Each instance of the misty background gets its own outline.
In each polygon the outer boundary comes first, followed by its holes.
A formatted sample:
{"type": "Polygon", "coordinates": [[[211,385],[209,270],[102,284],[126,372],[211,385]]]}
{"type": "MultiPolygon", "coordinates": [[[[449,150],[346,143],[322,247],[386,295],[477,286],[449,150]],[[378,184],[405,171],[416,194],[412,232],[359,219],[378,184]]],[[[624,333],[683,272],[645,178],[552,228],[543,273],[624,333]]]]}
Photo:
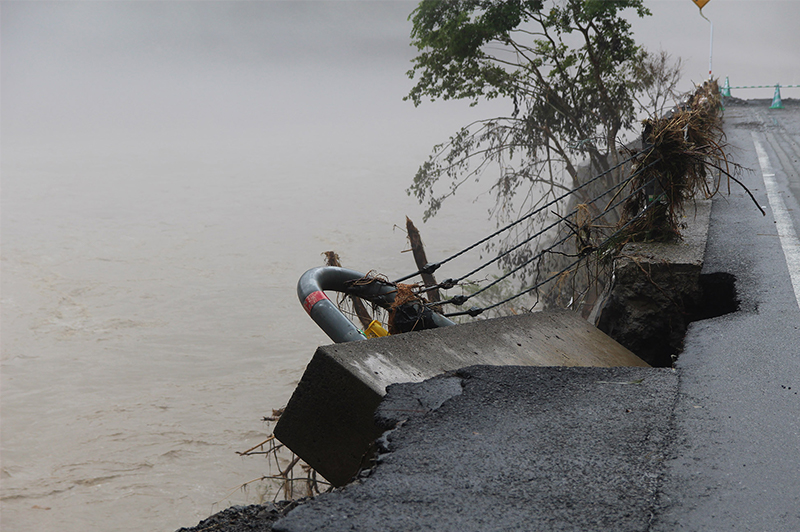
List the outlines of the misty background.
{"type": "MultiPolygon", "coordinates": [[[[347,267],[397,276],[414,270],[401,229],[406,214],[419,224],[431,260],[444,257],[479,239],[494,226],[486,217],[491,202],[482,182],[466,189],[424,226],[420,208],[404,191],[433,146],[475,119],[509,113],[507,102],[494,101],[471,108],[464,102],[427,102],[417,108],[402,99],[414,83],[405,76],[414,54],[407,17],[417,4],[405,1],[167,1],[19,2],[3,0],[0,4],[0,288],[2,530],[168,530],[190,525],[227,505],[256,502],[258,491],[236,490],[239,485],[266,472],[263,463],[235,456],[270,433],[260,418],[286,402],[316,346],[330,342],[300,308],[294,285],[304,270],[321,264],[320,252],[336,249],[347,267]]],[[[714,23],[713,75],[736,85],[800,84],[798,0],[713,0],[702,10],[714,23]]],[[[632,22],[638,41],[652,51],[663,49],[684,60],[683,91],[708,77],[709,25],[690,0],[645,1],[654,16],[632,22]]],[[[740,98],[772,98],[771,89],[733,91],[740,98]]],[[[800,89],[784,88],[783,98],[799,97],[800,89]]],[[[443,277],[465,271],[462,261],[443,277]]]]}

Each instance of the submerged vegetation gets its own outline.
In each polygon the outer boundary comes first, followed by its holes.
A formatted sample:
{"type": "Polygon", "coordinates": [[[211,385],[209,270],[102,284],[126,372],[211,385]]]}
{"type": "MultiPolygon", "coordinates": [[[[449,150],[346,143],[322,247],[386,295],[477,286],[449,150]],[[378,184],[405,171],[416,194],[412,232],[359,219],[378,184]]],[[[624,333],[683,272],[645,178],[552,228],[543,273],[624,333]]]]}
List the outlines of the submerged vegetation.
{"type": "MultiPolygon", "coordinates": [[[[259,505],[268,502],[276,502],[280,497],[284,501],[294,501],[307,497],[312,497],[330,489],[330,484],[321,478],[316,471],[304,462],[271,434],[264,441],[246,450],[236,453],[243,457],[262,456],[267,462],[267,473],[259,477],[244,483],[236,489],[245,490],[252,489],[257,493],[256,501],[259,505]]],[[[273,409],[272,415],[263,418],[263,422],[274,423],[279,419],[284,409],[273,409]]],[[[288,507],[286,511],[292,508],[288,507]]]]}

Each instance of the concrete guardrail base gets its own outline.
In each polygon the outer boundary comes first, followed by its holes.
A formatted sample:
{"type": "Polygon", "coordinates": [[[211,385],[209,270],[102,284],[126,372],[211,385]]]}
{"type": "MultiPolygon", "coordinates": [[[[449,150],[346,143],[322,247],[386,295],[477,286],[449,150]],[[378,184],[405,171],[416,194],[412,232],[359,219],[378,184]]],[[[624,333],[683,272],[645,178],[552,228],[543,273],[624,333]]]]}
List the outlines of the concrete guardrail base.
{"type": "Polygon", "coordinates": [[[645,362],[574,313],[567,311],[549,311],[474,322],[462,325],[391,336],[372,340],[323,346],[318,348],[275,428],[274,435],[336,487],[351,481],[368,459],[372,443],[382,432],[374,420],[374,413],[390,384],[405,382],[420,382],[440,374],[477,364],[519,366],[593,366],[597,367],[648,366],[645,362]]]}

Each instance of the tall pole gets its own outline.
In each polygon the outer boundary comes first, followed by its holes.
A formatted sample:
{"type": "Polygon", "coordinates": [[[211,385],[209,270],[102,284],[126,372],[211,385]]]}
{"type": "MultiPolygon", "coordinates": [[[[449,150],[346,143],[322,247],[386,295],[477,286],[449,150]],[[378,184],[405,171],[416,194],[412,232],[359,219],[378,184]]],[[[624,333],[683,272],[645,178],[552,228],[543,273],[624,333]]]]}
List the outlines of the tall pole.
{"type": "Polygon", "coordinates": [[[713,22],[705,16],[702,12],[702,6],[700,9],[700,15],[709,22],[710,26],[710,35],[709,58],[709,81],[712,77],[712,68],[713,46],[713,22]]]}

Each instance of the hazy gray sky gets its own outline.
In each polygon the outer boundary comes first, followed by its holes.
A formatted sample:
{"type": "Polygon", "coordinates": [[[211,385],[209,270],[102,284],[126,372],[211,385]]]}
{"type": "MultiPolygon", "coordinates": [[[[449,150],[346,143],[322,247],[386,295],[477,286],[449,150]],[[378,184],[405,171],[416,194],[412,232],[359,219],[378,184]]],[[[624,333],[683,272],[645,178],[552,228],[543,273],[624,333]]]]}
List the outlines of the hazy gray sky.
{"type": "Polygon", "coordinates": [[[366,110],[378,92],[389,92],[392,99],[399,101],[405,91],[403,75],[408,48],[404,19],[409,6],[397,3],[253,2],[2,2],[2,78],[4,123],[23,128],[47,126],[75,128],[109,126],[113,128],[140,127],[196,127],[262,129],[270,124],[313,123],[321,119],[346,119],[362,105],[366,110]]]}
{"type": "MultiPolygon", "coordinates": [[[[364,112],[378,113],[382,102],[393,101],[382,112],[414,112],[410,104],[397,103],[411,85],[404,76],[414,51],[408,46],[410,25],[405,19],[416,3],[407,1],[311,2],[293,0],[278,2],[121,2],[2,2],[2,96],[4,125],[18,127],[24,123],[55,126],[64,121],[76,126],[110,122],[120,128],[132,125],[151,127],[171,121],[186,121],[192,128],[205,120],[251,127],[263,119],[347,120],[364,112]]],[[[714,73],[723,79],[727,74],[733,84],[800,84],[800,32],[795,31],[800,17],[800,0],[712,0],[703,11],[715,24],[714,73]]],[[[685,86],[705,78],[708,61],[709,26],[691,0],[658,0],[646,2],[654,16],[634,22],[638,39],[650,49],[663,48],[686,61],[685,86]]],[[[752,91],[741,95],[765,95],[752,91]]],[[[787,88],[786,96],[798,93],[787,88]]]]}
{"type": "MultiPolygon", "coordinates": [[[[732,85],[800,84],[800,34],[797,30],[800,19],[800,0],[711,0],[702,11],[714,24],[713,75],[723,80],[729,75],[732,85]]],[[[707,77],[709,50],[709,23],[700,16],[698,9],[691,0],[644,0],[654,16],[634,22],[637,39],[651,50],[663,48],[676,57],[681,56],[686,63],[684,83],[690,88],[690,81],[699,82],[707,77]]],[[[734,94],[745,98],[773,96],[771,90],[751,91],[734,94]]],[[[787,96],[800,97],[800,89],[786,89],[787,96]]]]}
{"type": "MultiPolygon", "coordinates": [[[[473,110],[458,102],[428,103],[416,109],[402,98],[412,85],[405,75],[414,51],[409,45],[411,1],[286,1],[279,2],[189,1],[2,2],[1,122],[4,145],[77,142],[104,142],[117,147],[136,142],[171,142],[248,143],[270,147],[285,155],[287,165],[299,145],[351,157],[355,145],[373,154],[386,149],[421,161],[433,143],[438,142],[472,119],[507,111],[503,105],[480,105],[473,110]]],[[[800,84],[800,32],[795,30],[800,18],[800,0],[711,0],[703,11],[714,23],[714,74],[735,84],[800,84]]],[[[709,26],[691,0],[653,0],[645,2],[654,16],[633,22],[638,39],[651,50],[662,48],[685,59],[684,90],[707,77],[709,26]]],[[[734,92],[739,97],[771,97],[772,89],[734,92]]],[[[784,89],[784,97],[800,97],[800,89],[784,89]]]]}

